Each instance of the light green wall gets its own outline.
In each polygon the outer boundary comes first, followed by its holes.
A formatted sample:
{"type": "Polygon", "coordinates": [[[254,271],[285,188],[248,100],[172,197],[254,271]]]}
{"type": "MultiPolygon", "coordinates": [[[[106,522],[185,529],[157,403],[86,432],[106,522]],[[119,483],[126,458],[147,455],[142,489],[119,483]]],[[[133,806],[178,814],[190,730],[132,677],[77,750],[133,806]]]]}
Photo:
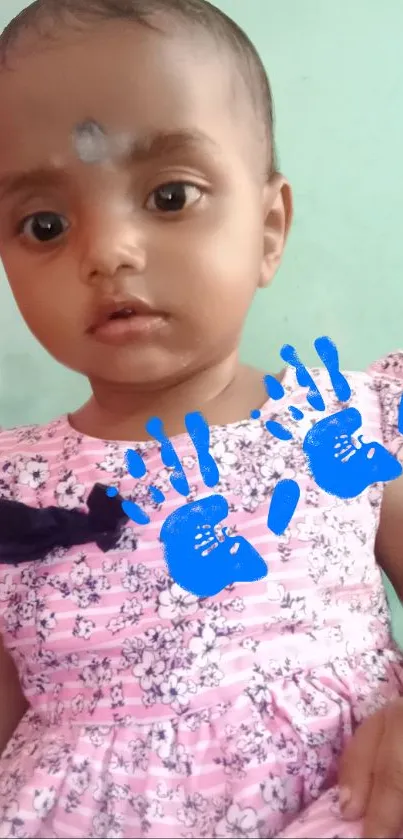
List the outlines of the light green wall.
{"type": "MultiPolygon", "coordinates": [[[[286,257],[272,289],[258,296],[246,328],[243,347],[245,359],[267,368],[278,368],[277,351],[284,342],[294,342],[308,361],[313,362],[312,340],[319,334],[329,334],[337,342],[344,366],[361,369],[377,356],[403,345],[400,314],[403,302],[402,202],[403,168],[403,0],[266,0],[223,0],[216,4],[244,27],[263,56],[272,82],[277,110],[277,138],[281,167],[294,186],[296,218],[286,257]]],[[[2,273],[0,288],[0,425],[46,420],[80,403],[87,393],[85,382],[56,365],[38,348],[19,318],[2,273]]],[[[17,0],[1,0],[0,27],[26,5],[17,0]]],[[[395,604],[394,619],[397,636],[403,641],[403,621],[395,604]]]]}
{"type": "MultiPolygon", "coordinates": [[[[246,328],[243,347],[246,359],[267,368],[278,367],[277,354],[282,342],[295,342],[309,362],[313,360],[312,341],[319,334],[330,334],[339,346],[344,366],[362,368],[374,358],[403,344],[399,314],[402,306],[403,258],[401,233],[403,168],[403,58],[402,54],[403,0],[280,0],[222,0],[217,5],[237,20],[254,40],[268,68],[274,91],[278,126],[277,135],[281,166],[294,186],[296,218],[284,263],[271,290],[259,293],[246,328]]],[[[42,421],[79,403],[87,393],[85,383],[47,358],[21,323],[1,273],[0,294],[0,424],[42,421]]],[[[0,25],[19,12],[24,4],[21,0],[1,0],[0,25]]]]}

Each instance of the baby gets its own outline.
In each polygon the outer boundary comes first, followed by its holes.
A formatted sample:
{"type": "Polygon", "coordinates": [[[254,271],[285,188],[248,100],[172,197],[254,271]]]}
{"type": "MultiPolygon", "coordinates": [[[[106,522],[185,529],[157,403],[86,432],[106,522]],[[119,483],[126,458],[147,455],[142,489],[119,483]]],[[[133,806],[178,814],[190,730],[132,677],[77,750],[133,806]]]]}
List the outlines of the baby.
{"type": "MultiPolygon", "coordinates": [[[[275,163],[271,93],[261,61],[243,31],[205,0],[37,0],[11,23],[0,38],[0,253],[18,308],[35,337],[57,361],[89,378],[92,396],[82,408],[43,427],[27,427],[0,432],[0,623],[4,646],[0,658],[0,836],[40,837],[192,837],[357,836],[360,826],[340,820],[336,789],[338,758],[359,722],[403,692],[402,658],[392,643],[387,605],[375,553],[399,591],[403,591],[398,548],[402,537],[401,480],[371,488],[352,500],[339,500],[317,489],[309,473],[301,442],[317,416],[291,369],[277,377],[285,392],[281,405],[267,398],[262,374],[239,361],[240,335],[255,291],[269,285],[281,260],[292,216],[291,190],[275,163]],[[182,503],[161,460],[159,444],[143,429],[151,416],[160,416],[187,473],[190,501],[207,495],[183,421],[185,413],[201,411],[211,427],[211,452],[219,467],[218,491],[229,501],[228,532],[244,537],[267,563],[268,573],[259,582],[231,585],[213,597],[198,597],[183,589],[168,575],[159,535],[166,516],[182,503]],[[289,528],[279,537],[266,527],[270,500],[279,478],[296,478],[302,497],[289,528]],[[121,497],[138,503],[150,521],[145,526],[109,516],[99,485],[116,487],[121,497]],[[103,525],[78,541],[62,530],[67,513],[99,515],[103,525]],[[136,481],[128,474],[124,455],[129,447],[143,457],[147,472],[136,481]],[[290,442],[269,435],[264,423],[285,418],[294,435],[290,442]],[[17,524],[10,521],[10,502],[20,502],[17,524]],[[301,407],[303,420],[287,409],[301,407]]],[[[368,435],[398,450],[397,408],[402,388],[403,357],[396,355],[364,374],[347,375],[368,435]]],[[[318,369],[312,373],[330,414],[340,408],[327,376],[318,369]]]]}

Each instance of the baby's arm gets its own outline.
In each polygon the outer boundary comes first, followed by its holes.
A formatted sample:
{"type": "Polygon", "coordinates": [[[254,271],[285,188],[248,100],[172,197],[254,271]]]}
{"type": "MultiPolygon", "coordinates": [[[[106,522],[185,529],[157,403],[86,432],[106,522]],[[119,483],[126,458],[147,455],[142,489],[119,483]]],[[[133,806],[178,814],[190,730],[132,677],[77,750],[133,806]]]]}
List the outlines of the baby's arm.
{"type": "Polygon", "coordinates": [[[14,663],[6,651],[0,637],[0,755],[28,707],[28,704],[22,692],[17,673],[14,663]]]}
{"type": "Polygon", "coordinates": [[[403,602],[403,475],[397,479],[386,485],[383,497],[380,520],[376,542],[376,557],[379,564],[389,578],[399,597],[403,602]]]}

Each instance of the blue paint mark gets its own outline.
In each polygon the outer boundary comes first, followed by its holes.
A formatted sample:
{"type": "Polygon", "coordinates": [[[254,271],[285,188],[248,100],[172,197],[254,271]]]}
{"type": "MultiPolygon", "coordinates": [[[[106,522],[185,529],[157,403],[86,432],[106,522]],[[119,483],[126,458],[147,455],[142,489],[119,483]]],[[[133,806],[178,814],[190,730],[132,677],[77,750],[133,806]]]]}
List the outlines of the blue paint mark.
{"type": "Polygon", "coordinates": [[[181,463],[177,454],[168,437],[166,436],[162,420],[158,417],[154,417],[149,420],[146,425],[146,431],[158,441],[161,446],[161,459],[164,465],[168,468],[173,468],[174,472],[170,476],[170,481],[173,488],[180,494],[185,497],[190,494],[190,488],[181,463]]]}
{"type": "MultiPolygon", "coordinates": [[[[161,529],[160,536],[169,573],[180,586],[199,597],[210,597],[234,583],[258,581],[267,575],[266,563],[252,545],[242,536],[228,536],[228,528],[223,525],[229,513],[228,503],[219,493],[203,499],[185,503],[167,517],[161,529]]],[[[392,481],[402,473],[402,465],[378,442],[364,443],[362,435],[358,435],[358,444],[353,437],[362,426],[362,415],[354,408],[346,408],[317,422],[306,434],[302,445],[314,482],[325,491],[340,498],[354,498],[374,483],[392,481]]],[[[191,413],[185,417],[186,427],[197,454],[201,474],[206,486],[213,488],[219,482],[219,471],[210,451],[210,431],[201,413],[191,413]]],[[[288,528],[301,497],[298,485],[294,480],[281,480],[275,487],[268,512],[267,527],[278,536],[288,528]]],[[[155,417],[146,424],[147,432],[161,444],[161,458],[164,465],[175,472],[170,478],[173,489],[186,498],[190,493],[189,484],[175,449],[165,434],[162,420],[155,417]]],[[[327,337],[315,340],[315,349],[328,370],[334,391],[339,401],[347,401],[351,394],[347,381],[340,371],[337,349],[327,337]]],[[[315,410],[322,411],[326,408],[323,399],[311,376],[292,346],[286,344],[280,352],[283,360],[295,368],[299,386],[308,388],[307,401],[315,410]]],[[[149,524],[150,518],[134,501],[123,501],[122,507],[127,516],[140,525],[149,524]]],[[[130,473],[137,479],[146,476],[146,467],[142,458],[131,450],[126,454],[130,473]]],[[[265,376],[265,385],[269,397],[279,401],[285,394],[283,386],[273,376],[265,376]]],[[[291,440],[293,435],[280,423],[273,420],[266,423],[267,430],[282,440],[291,440]]],[[[166,496],[152,485],[149,490],[150,499],[162,505],[166,496]]],[[[297,421],[303,419],[304,412],[290,405],[287,412],[297,421]]],[[[403,433],[403,396],[398,417],[399,432],[403,433]]],[[[113,486],[106,491],[111,499],[119,493],[113,486]]],[[[262,413],[255,409],[251,414],[252,419],[259,419],[262,413]]]]}
{"type": "Polygon", "coordinates": [[[398,429],[400,434],[403,434],[403,397],[402,395],[401,400],[399,405],[398,414],[398,429]]]}
{"type": "Polygon", "coordinates": [[[129,449],[126,453],[126,461],[128,470],[130,475],[135,479],[139,479],[145,476],[146,472],[146,467],[142,457],[133,449],[129,449]]]}
{"type": "Polygon", "coordinates": [[[164,493],[156,487],[152,486],[150,486],[149,491],[149,493],[153,501],[158,504],[162,504],[166,499],[164,493]]]}
{"type": "Polygon", "coordinates": [[[361,435],[358,436],[358,444],[354,442],[352,435],[362,428],[362,416],[356,408],[346,408],[323,419],[308,431],[303,443],[303,451],[307,457],[311,473],[317,485],[326,492],[342,499],[357,497],[373,483],[393,481],[402,473],[402,467],[398,460],[390,454],[384,446],[376,442],[364,443],[361,435]]]}
{"type": "Polygon", "coordinates": [[[298,421],[303,419],[304,417],[304,413],[300,410],[297,408],[293,406],[289,406],[288,410],[293,418],[298,421]]]}
{"type": "Polygon", "coordinates": [[[122,503],[122,508],[126,515],[132,520],[136,523],[140,525],[145,525],[149,523],[150,519],[148,515],[141,509],[139,505],[134,502],[130,500],[124,500],[122,503]]]}
{"type": "Polygon", "coordinates": [[[117,496],[118,495],[118,491],[117,488],[113,487],[109,487],[108,489],[107,487],[106,493],[108,497],[113,498],[117,496]]]}
{"type": "Polygon", "coordinates": [[[218,468],[214,460],[209,451],[210,443],[210,430],[206,421],[202,415],[198,413],[190,413],[185,416],[185,424],[197,454],[199,467],[201,475],[206,486],[210,488],[216,486],[219,481],[219,473],[218,468]]]}
{"type": "Polygon", "coordinates": [[[325,411],[325,404],[321,395],[312,377],[306,367],[302,364],[294,347],[290,345],[284,345],[280,354],[283,360],[295,369],[297,381],[300,386],[308,388],[307,401],[315,410],[325,411]]]}
{"type": "Polygon", "coordinates": [[[199,597],[212,597],[231,584],[256,581],[266,577],[268,568],[260,555],[246,539],[241,536],[228,536],[226,527],[222,527],[222,539],[218,539],[216,529],[228,515],[229,510],[228,503],[221,495],[213,495],[204,499],[183,505],[169,515],[162,527],[160,537],[164,547],[165,558],[171,577],[183,588],[199,597]]]}
{"type": "Polygon", "coordinates": [[[340,370],[339,361],[339,357],[337,349],[335,345],[328,337],[324,336],[316,339],[314,345],[317,353],[328,371],[333,389],[339,401],[346,402],[351,398],[351,389],[346,379],[340,370]]]}
{"type": "MultiPolygon", "coordinates": [[[[174,581],[184,589],[199,597],[213,596],[231,584],[258,581],[267,575],[267,565],[252,545],[241,535],[229,536],[224,522],[229,513],[228,503],[221,495],[215,494],[203,499],[185,503],[167,517],[160,531],[160,537],[168,570],[174,581]]],[[[210,431],[206,422],[200,413],[192,413],[185,417],[186,426],[198,457],[200,471],[205,485],[211,488],[219,482],[219,470],[210,452],[210,431]]],[[[174,447],[165,435],[162,422],[159,418],[153,418],[146,425],[148,433],[161,443],[161,459],[164,465],[176,469],[175,480],[171,481],[173,487],[179,494],[188,496],[190,492],[185,474],[174,447]]],[[[122,502],[122,507],[127,516],[138,525],[147,525],[151,520],[136,502],[128,500],[122,502]]],[[[151,499],[161,504],[166,500],[162,492],[154,486],[150,486],[149,493],[151,499]]],[[[142,469],[135,457],[134,469],[144,477],[142,469]]]]}
{"type": "Polygon", "coordinates": [[[285,393],[284,389],[281,383],[274,376],[270,375],[266,375],[264,378],[264,383],[268,397],[276,401],[280,400],[284,397],[285,393]]]}
{"type": "Polygon", "coordinates": [[[266,428],[272,435],[281,440],[290,440],[293,436],[291,432],[286,429],[279,423],[271,420],[266,423],[266,428]]]}
{"type": "MultiPolygon", "coordinates": [[[[376,442],[364,443],[362,435],[358,436],[358,443],[352,438],[362,427],[362,415],[354,408],[347,408],[319,421],[307,432],[303,442],[303,447],[313,479],[319,487],[328,493],[343,499],[356,497],[374,483],[395,480],[402,472],[402,465],[383,446],[376,442]]],[[[293,514],[293,503],[298,504],[297,491],[288,483],[280,482],[275,489],[269,512],[268,527],[279,536],[289,524],[293,514]]],[[[314,343],[315,349],[328,371],[334,392],[339,401],[347,402],[351,395],[351,388],[340,370],[338,350],[328,337],[319,337],[314,343]]],[[[286,344],[280,353],[283,360],[295,368],[299,386],[308,388],[307,401],[315,410],[321,411],[325,410],[325,403],[310,373],[300,360],[294,347],[286,344]]],[[[268,422],[266,428],[281,439],[291,439],[292,435],[278,423],[268,422]]],[[[304,413],[292,406],[287,409],[296,420],[303,419],[304,413]]],[[[398,417],[399,430],[403,435],[403,396],[398,417]]]]}
{"type": "Polygon", "coordinates": [[[275,535],[279,535],[283,534],[289,525],[294,514],[300,497],[300,489],[297,483],[293,480],[284,479],[278,482],[274,490],[269,510],[267,526],[275,535]]]}

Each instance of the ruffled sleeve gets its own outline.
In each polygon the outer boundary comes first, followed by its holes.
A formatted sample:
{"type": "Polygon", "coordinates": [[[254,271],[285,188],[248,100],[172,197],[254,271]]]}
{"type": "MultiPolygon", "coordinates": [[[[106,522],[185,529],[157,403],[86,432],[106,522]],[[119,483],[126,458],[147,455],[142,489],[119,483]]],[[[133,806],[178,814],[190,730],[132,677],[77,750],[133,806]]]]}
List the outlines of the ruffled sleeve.
{"type": "Polygon", "coordinates": [[[374,388],[378,396],[381,412],[381,427],[383,442],[390,452],[401,459],[403,458],[403,436],[399,431],[399,411],[403,393],[403,350],[399,350],[375,362],[368,370],[374,388]]]}

